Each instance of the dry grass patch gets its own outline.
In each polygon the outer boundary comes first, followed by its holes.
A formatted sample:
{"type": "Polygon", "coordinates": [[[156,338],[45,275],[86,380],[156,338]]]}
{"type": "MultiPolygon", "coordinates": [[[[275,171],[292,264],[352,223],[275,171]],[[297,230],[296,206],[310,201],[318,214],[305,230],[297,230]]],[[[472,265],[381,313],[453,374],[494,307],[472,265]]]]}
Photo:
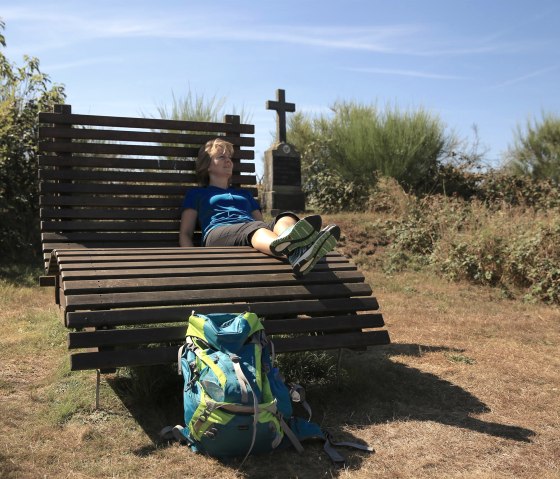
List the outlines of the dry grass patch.
{"type": "Polygon", "coordinates": [[[393,344],[345,356],[343,386],[338,389],[331,384],[309,385],[308,398],[314,409],[314,419],[333,432],[337,439],[365,441],[376,449],[375,455],[349,451],[347,469],[334,469],[318,444],[307,444],[305,456],[289,450],[250,458],[240,472],[237,461],[223,462],[190,453],[186,448],[157,442],[158,428],[181,421],[181,384],[167,368],[109,375],[102,381],[100,410],[94,409],[95,373],[69,373],[64,331],[52,300],[52,290],[1,281],[0,344],[0,478],[157,478],[162,477],[243,478],[314,478],[318,477],[363,478],[559,478],[560,382],[560,310],[552,307],[504,300],[496,290],[457,283],[450,283],[418,271],[389,276],[380,273],[372,260],[365,273],[379,300],[393,344]]]}

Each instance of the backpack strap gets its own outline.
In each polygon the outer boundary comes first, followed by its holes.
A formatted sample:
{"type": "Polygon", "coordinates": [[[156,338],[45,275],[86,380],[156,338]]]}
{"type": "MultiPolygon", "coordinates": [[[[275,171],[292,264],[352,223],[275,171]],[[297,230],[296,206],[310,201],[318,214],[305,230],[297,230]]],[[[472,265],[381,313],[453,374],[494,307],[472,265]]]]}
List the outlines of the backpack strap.
{"type": "MultiPolygon", "coordinates": [[[[235,373],[241,389],[242,401],[244,404],[248,402],[248,392],[247,385],[251,386],[242,370],[239,362],[240,358],[234,354],[230,354],[229,356],[232,362],[235,373]]],[[[252,395],[254,396],[254,391],[252,395]]]]}
{"type": "Polygon", "coordinates": [[[171,426],[167,426],[162,429],[159,434],[162,439],[166,441],[171,441],[175,440],[182,444],[186,444],[190,446],[193,444],[182,431],[184,431],[184,427],[177,425],[173,427],[171,426]]]}
{"type": "Polygon", "coordinates": [[[344,465],[346,461],[345,458],[332,446],[341,447],[350,447],[361,450],[373,453],[375,452],[373,448],[369,446],[357,443],[351,442],[333,442],[332,437],[328,431],[324,431],[324,444],[323,448],[325,452],[331,460],[335,465],[344,465]]]}
{"type": "Polygon", "coordinates": [[[306,400],[306,396],[305,389],[300,385],[296,383],[289,383],[290,390],[289,392],[292,402],[297,403],[301,403],[301,404],[309,415],[308,422],[311,421],[312,416],[312,412],[311,408],[309,404],[306,400]]]}
{"type": "Polygon", "coordinates": [[[187,346],[184,344],[179,348],[178,353],[178,375],[182,375],[182,361],[181,361],[185,346],[187,346]]]}
{"type": "Polygon", "coordinates": [[[304,449],[301,443],[298,439],[297,437],[288,425],[284,420],[282,416],[279,416],[279,421],[283,431],[286,436],[291,442],[298,453],[303,453],[304,449]]]}

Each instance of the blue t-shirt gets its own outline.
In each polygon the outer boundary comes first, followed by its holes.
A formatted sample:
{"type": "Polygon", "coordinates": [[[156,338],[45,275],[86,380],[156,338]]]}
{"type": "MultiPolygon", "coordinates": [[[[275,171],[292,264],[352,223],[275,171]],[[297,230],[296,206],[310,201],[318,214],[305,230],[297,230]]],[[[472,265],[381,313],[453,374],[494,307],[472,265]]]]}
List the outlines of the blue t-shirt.
{"type": "Polygon", "coordinates": [[[186,194],[182,206],[183,209],[193,209],[197,211],[199,220],[201,227],[204,241],[209,231],[216,227],[234,224],[252,222],[254,219],[251,214],[254,210],[260,210],[260,205],[247,190],[232,188],[224,189],[214,186],[190,188],[186,194]]]}

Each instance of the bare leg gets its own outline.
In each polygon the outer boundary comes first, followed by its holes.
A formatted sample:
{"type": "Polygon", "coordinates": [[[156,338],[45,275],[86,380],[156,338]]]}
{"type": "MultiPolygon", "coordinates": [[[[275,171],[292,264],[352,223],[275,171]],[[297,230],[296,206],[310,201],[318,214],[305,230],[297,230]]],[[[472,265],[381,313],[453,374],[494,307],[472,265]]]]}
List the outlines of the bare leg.
{"type": "Polygon", "coordinates": [[[276,223],[274,227],[274,231],[271,231],[265,228],[260,228],[254,232],[251,238],[251,244],[257,250],[269,255],[275,256],[270,249],[270,243],[278,238],[278,236],[284,232],[287,228],[293,226],[297,221],[293,216],[282,216],[276,223]]]}

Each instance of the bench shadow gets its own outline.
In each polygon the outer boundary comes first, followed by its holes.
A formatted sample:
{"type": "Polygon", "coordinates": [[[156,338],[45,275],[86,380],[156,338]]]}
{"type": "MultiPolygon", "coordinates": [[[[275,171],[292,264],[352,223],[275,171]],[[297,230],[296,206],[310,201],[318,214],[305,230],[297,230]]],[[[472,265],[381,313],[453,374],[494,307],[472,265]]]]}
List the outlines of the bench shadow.
{"type": "MultiPolygon", "coordinates": [[[[535,432],[518,426],[487,421],[473,416],[491,412],[486,404],[466,390],[433,374],[424,372],[391,359],[395,356],[418,356],[438,352],[460,355],[464,350],[445,347],[414,344],[390,344],[362,352],[352,352],[342,365],[345,370],[341,384],[338,388],[333,381],[329,386],[308,387],[307,396],[313,410],[313,419],[332,434],[336,441],[350,441],[364,444],[363,440],[347,432],[348,427],[358,429],[394,421],[429,421],[470,430],[479,433],[521,442],[530,442],[535,432]],[[336,418],[344,418],[344,424],[337,423],[336,418]]],[[[130,376],[112,376],[106,380],[153,443],[132,452],[139,456],[147,456],[159,448],[169,446],[159,438],[159,431],[165,426],[182,423],[182,378],[176,375],[175,368],[163,367],[135,368],[130,376]]],[[[239,472],[240,477],[262,477],[263,470],[272,471],[268,477],[292,477],[305,471],[305,477],[337,477],[341,471],[332,465],[324,453],[320,442],[311,441],[304,444],[305,453],[300,457],[291,449],[250,457],[239,472]]],[[[357,470],[370,455],[365,452],[339,448],[340,452],[347,458],[346,470],[357,470]]],[[[238,469],[240,460],[222,461],[226,466],[238,469]]]]}
{"type": "MultiPolygon", "coordinates": [[[[431,421],[519,442],[532,442],[530,438],[535,435],[534,431],[522,427],[482,420],[471,416],[490,412],[490,408],[473,394],[452,383],[437,376],[392,360],[392,356],[422,356],[426,354],[438,352],[449,353],[449,357],[461,361],[466,358],[462,349],[414,344],[390,344],[385,346],[379,346],[361,354],[362,358],[369,358],[368,377],[372,379],[366,382],[356,397],[360,401],[365,401],[361,408],[368,412],[360,414],[357,407],[354,422],[369,424],[382,423],[393,420],[408,420],[431,421]]],[[[356,377],[350,377],[349,382],[356,381],[356,377]]],[[[364,362],[358,355],[357,363],[364,362]]],[[[344,386],[337,394],[344,393],[344,386]]],[[[356,371],[351,371],[350,375],[356,375],[356,371]]],[[[335,406],[338,401],[332,401],[335,406]]],[[[358,406],[358,402],[353,403],[358,406]]]]}

